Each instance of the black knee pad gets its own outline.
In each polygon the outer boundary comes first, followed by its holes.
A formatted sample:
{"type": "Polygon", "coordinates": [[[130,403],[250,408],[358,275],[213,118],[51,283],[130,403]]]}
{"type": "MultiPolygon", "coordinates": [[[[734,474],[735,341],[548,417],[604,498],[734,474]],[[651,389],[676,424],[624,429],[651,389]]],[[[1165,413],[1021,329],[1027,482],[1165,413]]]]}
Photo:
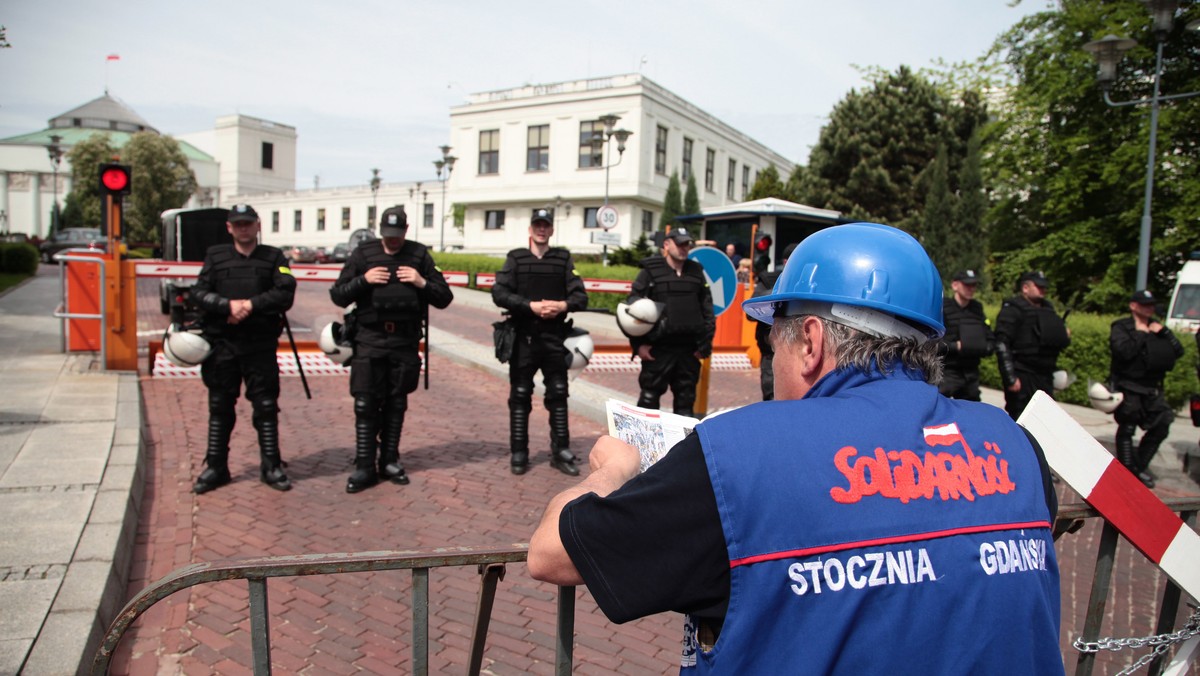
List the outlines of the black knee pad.
{"type": "Polygon", "coordinates": [[[561,401],[568,399],[568,383],[565,376],[560,379],[548,379],[545,383],[545,397],[546,402],[561,401]]]}
{"type": "Polygon", "coordinates": [[[356,396],[354,400],[354,412],[356,416],[372,416],[377,414],[379,409],[378,402],[374,397],[366,396],[356,396]]]}
{"type": "Polygon", "coordinates": [[[528,411],[532,409],[531,400],[532,402],[533,386],[526,384],[512,384],[510,392],[509,403],[510,409],[528,411]]]}
{"type": "Polygon", "coordinates": [[[235,411],[237,396],[224,392],[209,390],[208,405],[210,414],[219,416],[232,415],[235,411]]]}
{"type": "Polygon", "coordinates": [[[258,400],[252,400],[251,404],[253,411],[256,416],[269,416],[278,414],[279,410],[277,399],[260,399],[258,400]]]}

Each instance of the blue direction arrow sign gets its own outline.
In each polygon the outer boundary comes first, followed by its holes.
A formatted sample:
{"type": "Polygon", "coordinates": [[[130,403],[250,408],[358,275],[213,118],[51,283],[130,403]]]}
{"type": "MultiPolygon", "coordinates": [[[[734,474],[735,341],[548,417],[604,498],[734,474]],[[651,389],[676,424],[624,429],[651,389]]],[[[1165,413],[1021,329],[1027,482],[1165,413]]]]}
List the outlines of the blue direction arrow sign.
{"type": "Polygon", "coordinates": [[[707,246],[693,249],[689,254],[687,258],[699,262],[704,269],[704,273],[712,295],[715,315],[719,316],[732,306],[736,292],[736,270],[732,262],[722,250],[707,246]]]}

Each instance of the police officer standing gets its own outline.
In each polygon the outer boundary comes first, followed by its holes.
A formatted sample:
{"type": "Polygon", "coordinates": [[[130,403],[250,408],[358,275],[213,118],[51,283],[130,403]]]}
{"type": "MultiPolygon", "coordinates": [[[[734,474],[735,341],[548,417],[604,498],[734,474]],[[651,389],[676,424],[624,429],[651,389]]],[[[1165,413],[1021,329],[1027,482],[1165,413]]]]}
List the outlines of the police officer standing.
{"type": "Polygon", "coordinates": [[[354,354],[351,360],[350,392],[354,398],[355,426],[355,469],[347,481],[346,491],[354,494],[378,483],[380,476],[397,484],[410,483],[399,458],[399,445],[409,396],[417,387],[420,379],[421,361],[418,351],[428,307],[446,308],[454,296],[425,245],[406,239],[407,219],[403,206],[394,206],[381,213],[380,239],[363,242],[352,252],[330,292],[333,303],[344,308],[355,302],[353,336],[354,354]],[[375,463],[378,448],[378,471],[375,463]]]}
{"type": "Polygon", "coordinates": [[[1149,465],[1163,440],[1167,437],[1174,412],[1165,400],[1163,385],[1165,376],[1184,353],[1183,346],[1170,330],[1155,319],[1155,298],[1149,290],[1140,290],[1132,295],[1129,305],[1131,316],[1115,320],[1110,328],[1111,380],[1115,389],[1125,396],[1113,415],[1117,423],[1116,446],[1118,460],[1148,487],[1154,487],[1154,479],[1148,472],[1149,465]],[[1145,431],[1135,454],[1132,437],[1139,426],[1145,431]]]}
{"type": "Polygon", "coordinates": [[[941,341],[944,369],[939,391],[944,396],[980,402],[979,367],[981,358],[992,354],[995,349],[994,335],[987,323],[982,304],[973,298],[980,280],[974,270],[965,270],[954,274],[951,285],[954,295],[943,299],[943,314],[946,332],[941,341]]]}
{"type": "Polygon", "coordinates": [[[236,420],[235,404],[244,381],[246,398],[253,408],[252,423],[257,432],[261,460],[260,477],[270,487],[283,492],[291,488],[280,453],[278,423],[279,372],[276,354],[284,314],[293,304],[296,281],[281,250],[257,242],[261,224],[256,211],[247,204],[235,204],[227,215],[227,229],[235,241],[209,248],[197,280],[190,292],[191,301],[203,312],[202,331],[213,350],[201,365],[201,377],[208,390],[209,427],[205,462],[207,466],[194,483],[193,492],[199,495],[231,482],[227,461],[230,439],[236,420]]]}
{"type": "Polygon", "coordinates": [[[494,303],[509,312],[516,329],[516,339],[509,363],[510,393],[508,403],[510,414],[510,467],[513,474],[520,475],[527,471],[529,462],[529,425],[535,374],[541,369],[545,388],[544,404],[548,412],[551,438],[551,466],[573,477],[580,473],[571,450],[568,419],[568,368],[569,356],[564,344],[568,328],[567,313],[585,310],[589,301],[582,280],[577,273],[569,250],[549,246],[554,232],[552,216],[546,209],[538,209],[533,214],[529,228],[529,247],[510,250],[491,290],[494,303]]]}
{"type": "Polygon", "coordinates": [[[1021,274],[1018,281],[1018,295],[1005,300],[997,317],[995,333],[998,367],[1005,390],[1005,409],[1014,420],[1018,418],[1036,391],[1040,390],[1053,397],[1053,377],[1059,353],[1070,344],[1070,333],[1063,318],[1056,313],[1052,304],[1044,298],[1048,283],[1041,271],[1032,271],[1021,274]]]}
{"type": "Polygon", "coordinates": [[[676,414],[694,417],[694,406],[700,371],[700,360],[711,355],[715,325],[712,298],[701,264],[687,258],[694,240],[685,228],[679,227],[664,236],[662,254],[644,258],[627,300],[630,304],[642,298],[648,298],[663,305],[662,315],[652,330],[645,336],[630,338],[632,350],[641,360],[639,407],[659,409],[661,396],[669,387],[673,395],[673,409],[676,414]]]}
{"type": "MultiPolygon", "coordinates": [[[[774,377],[773,368],[774,350],[770,340],[770,325],[762,322],[755,322],[755,340],[760,352],[760,385],[764,401],[774,400],[774,377]]],[[[775,284],[785,267],[787,260],[799,243],[792,243],[785,249],[783,261],[772,271],[766,271],[755,276],[755,287],[752,298],[757,298],[772,293],[775,284]]]]}

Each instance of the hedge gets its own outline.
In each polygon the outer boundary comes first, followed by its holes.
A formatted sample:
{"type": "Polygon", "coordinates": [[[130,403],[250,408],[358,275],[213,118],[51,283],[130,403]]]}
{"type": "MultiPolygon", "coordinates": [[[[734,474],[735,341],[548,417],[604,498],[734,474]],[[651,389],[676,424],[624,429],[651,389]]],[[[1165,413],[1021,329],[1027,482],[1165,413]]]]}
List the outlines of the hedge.
{"type": "Polygon", "coordinates": [[[36,273],[40,259],[38,250],[32,245],[27,243],[0,243],[0,272],[32,275],[36,273]]]}

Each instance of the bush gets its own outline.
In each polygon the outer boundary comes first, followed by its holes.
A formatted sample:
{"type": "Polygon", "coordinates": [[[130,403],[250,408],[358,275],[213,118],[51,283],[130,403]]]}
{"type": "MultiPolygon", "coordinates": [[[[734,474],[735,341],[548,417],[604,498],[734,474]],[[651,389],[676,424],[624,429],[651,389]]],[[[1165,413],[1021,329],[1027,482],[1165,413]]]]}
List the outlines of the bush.
{"type": "MultiPolygon", "coordinates": [[[[1125,315],[1102,315],[1072,311],[1067,320],[1071,333],[1071,344],[1058,358],[1058,367],[1076,375],[1076,382],[1065,390],[1055,393],[1056,400],[1081,405],[1088,405],[1087,390],[1089,380],[1103,382],[1108,381],[1111,358],[1109,336],[1111,323],[1125,315]]],[[[1188,334],[1178,334],[1186,352],[1165,379],[1164,388],[1168,404],[1177,410],[1189,401],[1189,396],[1200,391],[1200,382],[1196,374],[1197,352],[1195,337],[1188,334]]],[[[998,389],[1002,389],[996,358],[985,358],[980,365],[981,384],[998,389]]],[[[999,306],[987,305],[984,313],[991,318],[990,324],[994,327],[999,306]]]]}
{"type": "Polygon", "coordinates": [[[39,252],[33,245],[26,243],[0,243],[0,272],[32,275],[36,273],[39,262],[39,252]]]}

